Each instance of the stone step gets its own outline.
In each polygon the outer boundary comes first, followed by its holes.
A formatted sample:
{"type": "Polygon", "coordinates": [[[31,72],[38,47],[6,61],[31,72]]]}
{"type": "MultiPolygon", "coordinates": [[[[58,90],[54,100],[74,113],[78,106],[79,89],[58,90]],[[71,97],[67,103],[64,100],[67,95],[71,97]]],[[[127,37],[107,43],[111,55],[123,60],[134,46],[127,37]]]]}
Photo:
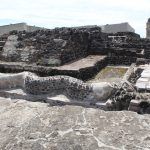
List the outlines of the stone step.
{"type": "Polygon", "coordinates": [[[130,111],[139,112],[140,110],[140,106],[139,106],[141,101],[137,100],[131,100],[129,107],[128,111],[129,110],[130,111]]]}
{"type": "Polygon", "coordinates": [[[6,41],[7,39],[8,38],[4,38],[0,37],[0,41],[6,41]]]}
{"type": "Polygon", "coordinates": [[[7,41],[0,41],[0,46],[4,46],[6,42],[7,41]]]}
{"type": "Polygon", "coordinates": [[[0,51],[3,50],[3,46],[0,46],[0,51]]]}

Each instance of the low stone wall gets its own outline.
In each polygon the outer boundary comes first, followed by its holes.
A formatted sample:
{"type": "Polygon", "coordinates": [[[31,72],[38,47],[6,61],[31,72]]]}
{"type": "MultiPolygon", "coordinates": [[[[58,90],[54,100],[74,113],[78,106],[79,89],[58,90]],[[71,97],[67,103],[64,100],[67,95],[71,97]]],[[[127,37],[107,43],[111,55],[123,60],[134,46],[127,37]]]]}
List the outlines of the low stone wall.
{"type": "Polygon", "coordinates": [[[132,57],[129,56],[128,57],[126,56],[114,56],[112,57],[108,57],[108,64],[113,65],[111,64],[116,65],[132,65],[130,64],[135,63],[137,58],[135,57],[130,56],[132,57]]]}
{"type": "Polygon", "coordinates": [[[36,73],[41,76],[45,76],[62,75],[66,75],[80,79],[85,80],[87,80],[91,78],[100,70],[106,66],[107,66],[108,61],[106,56],[104,59],[98,61],[94,66],[88,67],[83,68],[78,70],[65,70],[55,69],[51,67],[40,66],[34,65],[30,65],[19,63],[9,63],[1,62],[0,65],[0,72],[7,73],[15,73],[24,71],[28,71],[36,73]]]}
{"type": "MultiPolygon", "coordinates": [[[[132,81],[130,80],[131,78],[131,76],[135,73],[136,69],[136,64],[134,62],[128,69],[126,73],[124,75],[122,80],[126,81],[130,81],[128,80],[132,81]]],[[[131,83],[132,83],[133,82],[131,82],[131,83]]]]}

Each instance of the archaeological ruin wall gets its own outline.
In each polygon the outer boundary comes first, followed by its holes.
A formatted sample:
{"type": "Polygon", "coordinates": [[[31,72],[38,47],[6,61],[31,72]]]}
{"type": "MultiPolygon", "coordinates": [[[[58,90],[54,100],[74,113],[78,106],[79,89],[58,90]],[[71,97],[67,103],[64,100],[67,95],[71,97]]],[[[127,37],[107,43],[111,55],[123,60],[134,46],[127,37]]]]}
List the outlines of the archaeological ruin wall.
{"type": "Polygon", "coordinates": [[[7,61],[13,61],[31,63],[35,63],[41,65],[56,66],[84,57],[88,55],[88,41],[89,36],[88,32],[86,32],[74,29],[64,28],[60,28],[62,29],[46,30],[40,30],[32,32],[11,32],[0,56],[2,60],[7,61]]]}
{"type": "Polygon", "coordinates": [[[46,75],[48,71],[51,75],[60,74],[65,74],[82,79],[90,78],[96,71],[104,67],[108,64],[113,65],[130,65],[138,60],[145,60],[150,59],[150,40],[141,38],[138,34],[131,32],[105,33],[102,32],[100,27],[96,26],[84,26],[86,27],[62,28],[57,28],[50,30],[39,30],[31,32],[21,31],[12,31],[8,34],[4,34],[4,35],[0,37],[0,59],[2,62],[14,62],[18,63],[22,62],[26,64],[22,66],[20,65],[15,65],[15,67],[10,63],[10,65],[6,65],[5,63],[0,63],[1,70],[11,72],[14,68],[14,72],[23,71],[32,71],[37,73],[46,72],[42,74],[46,75]],[[86,67],[86,68],[79,71],[68,71],[56,69],[51,69],[50,67],[62,66],[62,65],[71,63],[80,59],[88,56],[89,55],[100,55],[105,56],[104,61],[100,61],[95,65],[94,69],[86,67]],[[49,67],[49,69],[45,69],[44,67],[49,67]],[[44,69],[40,69],[42,65],[44,69]],[[85,73],[90,74],[85,76],[85,73]],[[94,73],[87,73],[89,71],[94,73]],[[27,66],[30,65],[31,67],[27,66]]]}

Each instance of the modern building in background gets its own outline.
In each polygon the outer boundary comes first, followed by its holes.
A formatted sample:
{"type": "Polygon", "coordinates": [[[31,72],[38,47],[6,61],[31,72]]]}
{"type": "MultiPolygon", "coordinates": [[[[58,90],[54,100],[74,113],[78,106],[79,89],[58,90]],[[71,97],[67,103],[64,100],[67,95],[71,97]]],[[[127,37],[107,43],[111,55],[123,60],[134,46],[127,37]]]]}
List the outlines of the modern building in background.
{"type": "Polygon", "coordinates": [[[150,18],[149,18],[146,25],[146,38],[150,39],[150,18]]]}
{"type": "Polygon", "coordinates": [[[125,32],[135,32],[135,29],[128,24],[130,23],[124,22],[126,23],[113,24],[109,24],[101,26],[102,30],[102,32],[106,33],[110,33],[125,32]]]}
{"type": "MultiPolygon", "coordinates": [[[[44,28],[33,26],[28,25],[25,23],[16,23],[18,24],[13,24],[0,26],[0,35],[7,33],[9,33],[11,31],[15,30],[20,31],[24,31],[24,30],[28,32],[36,31],[37,30],[42,29],[46,29],[44,28]]],[[[101,27],[101,31],[105,33],[110,33],[125,32],[135,32],[134,28],[129,25],[129,23],[125,22],[126,23],[113,24],[109,24],[101,26],[100,27],[101,27]]],[[[150,27],[149,22],[147,24],[148,28],[147,26],[147,32],[149,28],[150,31],[150,27]]],[[[83,27],[87,27],[85,28],[90,27],[88,28],[94,27],[94,26],[83,26],[83,27]]],[[[97,27],[99,26],[95,26],[95,27],[97,27]]]]}
{"type": "Polygon", "coordinates": [[[11,31],[15,30],[20,31],[24,31],[24,30],[28,32],[35,31],[40,29],[44,29],[44,28],[33,26],[28,25],[25,23],[15,23],[17,24],[13,24],[0,26],[0,35],[8,33],[11,31]]]}

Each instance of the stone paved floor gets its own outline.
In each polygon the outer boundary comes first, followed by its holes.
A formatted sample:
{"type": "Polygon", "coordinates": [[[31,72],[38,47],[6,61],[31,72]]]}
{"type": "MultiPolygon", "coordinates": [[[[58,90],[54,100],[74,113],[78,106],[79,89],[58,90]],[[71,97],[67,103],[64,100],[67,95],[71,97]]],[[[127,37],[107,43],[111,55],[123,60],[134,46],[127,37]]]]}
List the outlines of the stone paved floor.
{"type": "MultiPolygon", "coordinates": [[[[75,61],[74,62],[70,62],[64,65],[56,67],[44,67],[47,68],[51,68],[61,70],[78,70],[83,68],[90,67],[94,66],[96,63],[105,59],[106,59],[107,56],[103,55],[90,55],[86,57],[75,61]]],[[[0,61],[0,65],[7,65],[8,67],[13,65],[14,66],[25,66],[32,67],[32,66],[39,67],[35,64],[27,64],[23,62],[8,62],[0,61]]]]}
{"type": "Polygon", "coordinates": [[[98,62],[105,59],[107,56],[97,55],[90,55],[86,57],[78,60],[71,63],[66,64],[58,67],[52,67],[59,70],[77,70],[88,67],[92,67],[93,66],[98,62]]]}

